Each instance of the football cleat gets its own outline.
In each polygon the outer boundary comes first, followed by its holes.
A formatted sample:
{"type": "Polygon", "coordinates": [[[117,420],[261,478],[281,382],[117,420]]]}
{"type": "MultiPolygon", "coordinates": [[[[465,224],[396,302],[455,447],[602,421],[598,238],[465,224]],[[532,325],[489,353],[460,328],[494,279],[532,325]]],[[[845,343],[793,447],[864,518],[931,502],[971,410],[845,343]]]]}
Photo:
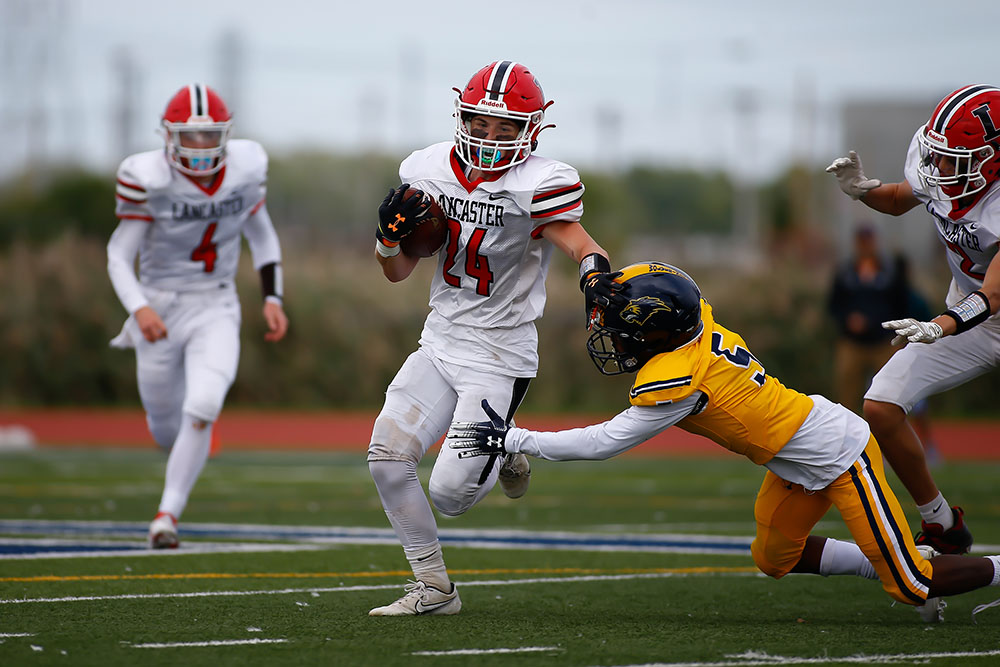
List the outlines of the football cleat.
{"type": "MultiPolygon", "coordinates": [[[[929,597],[923,605],[915,607],[924,623],[934,623],[943,622],[943,612],[947,605],[946,601],[939,597],[929,597]]],[[[917,550],[925,559],[929,560],[940,554],[928,545],[918,545],[917,550]]]]}
{"type": "Polygon", "coordinates": [[[451,615],[459,613],[462,605],[456,586],[452,583],[450,592],[446,593],[421,581],[411,581],[404,586],[406,593],[401,598],[386,606],[373,608],[369,612],[369,616],[398,616],[421,615],[451,615]]]}
{"type": "Polygon", "coordinates": [[[151,523],[149,529],[149,540],[150,548],[155,549],[171,549],[178,548],[179,544],[177,529],[177,520],[171,514],[164,512],[158,512],[154,519],[151,523]]]}
{"type": "Polygon", "coordinates": [[[940,524],[921,521],[922,530],[915,535],[915,543],[919,546],[928,545],[941,554],[963,554],[968,552],[973,542],[973,537],[963,518],[965,512],[959,507],[953,505],[952,509],[954,520],[954,525],[945,531],[940,524]]]}
{"type": "Polygon", "coordinates": [[[506,453],[502,460],[498,480],[502,490],[507,497],[514,499],[519,498],[525,494],[530,482],[530,465],[525,455],[521,453],[506,453]]]}

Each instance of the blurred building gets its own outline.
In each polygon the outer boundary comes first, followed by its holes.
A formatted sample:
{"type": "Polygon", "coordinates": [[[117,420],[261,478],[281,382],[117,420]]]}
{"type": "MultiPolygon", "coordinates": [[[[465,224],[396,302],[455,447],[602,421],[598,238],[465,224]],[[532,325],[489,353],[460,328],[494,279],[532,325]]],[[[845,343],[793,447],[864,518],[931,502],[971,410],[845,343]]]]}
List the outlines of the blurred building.
{"type": "MultiPolygon", "coordinates": [[[[910,140],[918,127],[925,124],[938,98],[932,96],[911,101],[901,100],[896,97],[856,99],[847,102],[842,106],[841,117],[844,153],[853,149],[860,155],[866,175],[887,182],[897,182],[903,180],[903,167],[910,140]]],[[[855,221],[871,220],[879,227],[884,244],[890,249],[901,251],[912,261],[929,261],[940,257],[941,248],[924,207],[918,207],[897,218],[877,213],[862,203],[853,201],[840,193],[832,176],[827,185],[839,195],[832,199],[836,204],[830,215],[831,233],[843,255],[849,251],[855,221]]]]}

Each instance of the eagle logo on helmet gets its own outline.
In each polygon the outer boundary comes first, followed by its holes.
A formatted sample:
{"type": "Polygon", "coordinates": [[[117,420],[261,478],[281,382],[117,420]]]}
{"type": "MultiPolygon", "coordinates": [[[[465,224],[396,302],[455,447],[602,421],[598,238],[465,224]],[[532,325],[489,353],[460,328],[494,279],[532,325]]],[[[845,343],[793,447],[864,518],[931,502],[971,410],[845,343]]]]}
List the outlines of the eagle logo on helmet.
{"type": "Polygon", "coordinates": [[[626,322],[641,327],[655,314],[659,312],[672,312],[673,309],[657,297],[647,296],[642,296],[636,299],[630,300],[628,304],[621,310],[621,319],[626,322]]]}

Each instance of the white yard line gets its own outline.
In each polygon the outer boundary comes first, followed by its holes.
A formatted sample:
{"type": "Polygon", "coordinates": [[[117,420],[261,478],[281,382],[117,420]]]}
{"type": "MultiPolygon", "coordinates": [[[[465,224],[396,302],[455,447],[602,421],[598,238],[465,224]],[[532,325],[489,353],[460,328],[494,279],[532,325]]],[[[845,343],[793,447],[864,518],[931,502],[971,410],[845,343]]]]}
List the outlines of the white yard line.
{"type": "Polygon", "coordinates": [[[35,636],[35,633],[0,633],[0,639],[5,638],[11,638],[30,637],[35,636]]]}
{"type": "MultiPolygon", "coordinates": [[[[184,593],[144,594],[127,594],[107,596],[79,596],[51,598],[0,599],[0,604],[55,603],[150,599],[219,597],[352,592],[398,589],[400,584],[381,585],[295,588],[271,590],[235,591],[200,591],[184,593]]],[[[648,579],[681,578],[695,576],[740,576],[763,577],[761,573],[743,572],[668,573],[644,573],[613,575],[592,575],[568,577],[548,577],[524,579],[496,580],[484,580],[457,582],[461,587],[518,585],[552,583],[616,581],[648,579]]]]}
{"type": "Polygon", "coordinates": [[[859,655],[838,657],[834,656],[806,657],[782,656],[753,651],[735,655],[726,655],[727,661],[696,662],[646,663],[619,667],[751,667],[809,665],[821,665],[838,663],[861,664],[910,664],[936,659],[961,658],[983,658],[1000,656],[1000,649],[991,651],[945,652],[915,653],[911,654],[859,655]]]}
{"type": "Polygon", "coordinates": [[[287,643],[288,639],[270,639],[252,638],[254,639],[236,640],[213,640],[197,642],[155,643],[131,644],[131,648],[150,648],[157,649],[187,647],[207,647],[249,645],[268,644],[287,643]]]}
{"type": "Polygon", "coordinates": [[[521,647],[519,648],[472,649],[460,649],[444,651],[422,651],[412,652],[411,655],[418,656],[441,656],[474,655],[505,654],[536,652],[547,652],[564,651],[559,647],[521,647]]]}

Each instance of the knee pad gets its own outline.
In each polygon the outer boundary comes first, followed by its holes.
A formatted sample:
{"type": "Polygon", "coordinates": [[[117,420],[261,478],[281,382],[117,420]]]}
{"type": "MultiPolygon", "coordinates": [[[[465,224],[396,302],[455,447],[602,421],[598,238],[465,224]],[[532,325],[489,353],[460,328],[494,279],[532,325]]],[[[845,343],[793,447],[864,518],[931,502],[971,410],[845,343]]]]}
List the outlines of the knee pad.
{"type": "Polygon", "coordinates": [[[755,564],[762,573],[772,578],[779,579],[786,575],[795,565],[799,561],[788,563],[774,563],[772,558],[769,558],[764,548],[760,546],[757,540],[754,540],[751,545],[751,553],[755,564]]]}
{"type": "Polygon", "coordinates": [[[456,497],[452,490],[447,490],[438,488],[431,482],[428,489],[429,495],[432,503],[437,511],[446,516],[452,517],[459,516],[471,508],[476,499],[471,499],[467,501],[456,497]]]}
{"type": "Polygon", "coordinates": [[[217,420],[230,385],[230,381],[219,372],[209,371],[211,372],[200,373],[196,380],[189,383],[182,408],[183,412],[207,422],[213,422],[217,420]]]}
{"type": "Polygon", "coordinates": [[[463,514],[487,495],[496,483],[500,466],[499,458],[494,456],[479,456],[463,459],[453,450],[442,449],[431,473],[428,485],[428,491],[433,505],[441,513],[448,516],[457,516],[463,514]]]}
{"type": "Polygon", "coordinates": [[[373,429],[371,442],[368,449],[368,461],[399,461],[411,463],[416,466],[425,451],[422,442],[410,430],[399,424],[395,417],[384,414],[380,414],[376,419],[373,429]]]}

